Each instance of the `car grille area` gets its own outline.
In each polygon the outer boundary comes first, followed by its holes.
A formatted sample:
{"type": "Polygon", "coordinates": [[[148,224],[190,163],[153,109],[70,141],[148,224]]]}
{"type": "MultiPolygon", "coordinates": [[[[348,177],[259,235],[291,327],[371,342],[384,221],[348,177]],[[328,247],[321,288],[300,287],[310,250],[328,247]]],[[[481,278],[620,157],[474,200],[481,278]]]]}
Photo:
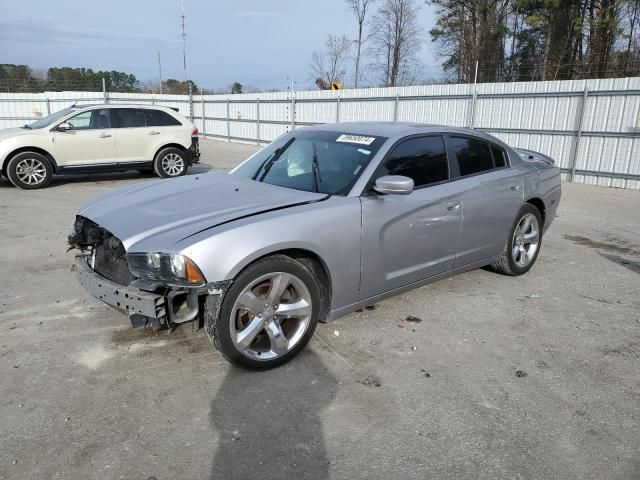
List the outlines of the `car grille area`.
{"type": "Polygon", "coordinates": [[[78,248],[83,251],[91,251],[92,259],[92,267],[94,271],[113,282],[126,286],[136,279],[129,269],[126,259],[126,251],[121,241],[107,230],[88,219],[78,216],[75,223],[74,233],[69,238],[69,245],[73,248],[78,248]]]}
{"type": "Polygon", "coordinates": [[[108,279],[116,283],[123,285],[127,285],[132,282],[135,278],[130,271],[126,259],[126,252],[121,242],[114,235],[109,235],[99,244],[94,247],[93,267],[96,272],[108,279]]]}

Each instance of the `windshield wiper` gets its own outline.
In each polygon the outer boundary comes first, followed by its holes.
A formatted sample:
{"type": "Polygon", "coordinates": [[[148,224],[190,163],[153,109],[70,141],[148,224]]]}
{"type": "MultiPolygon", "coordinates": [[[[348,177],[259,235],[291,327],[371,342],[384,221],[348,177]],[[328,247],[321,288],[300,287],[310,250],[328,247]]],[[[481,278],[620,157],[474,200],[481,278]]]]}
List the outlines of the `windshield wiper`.
{"type": "Polygon", "coordinates": [[[32,127],[26,124],[21,127],[23,129],[32,129],[32,127]]]}
{"type": "Polygon", "coordinates": [[[315,142],[312,142],[313,150],[312,165],[312,169],[314,184],[314,192],[319,192],[319,182],[322,182],[320,174],[319,164],[316,145],[315,142]]]}
{"type": "Polygon", "coordinates": [[[279,148],[275,150],[272,156],[267,158],[259,168],[256,172],[252,178],[252,180],[256,180],[256,179],[260,182],[262,182],[270,170],[273,165],[290,145],[296,139],[293,136],[286,144],[279,148]],[[258,176],[263,169],[265,170],[258,180],[258,176]]]}

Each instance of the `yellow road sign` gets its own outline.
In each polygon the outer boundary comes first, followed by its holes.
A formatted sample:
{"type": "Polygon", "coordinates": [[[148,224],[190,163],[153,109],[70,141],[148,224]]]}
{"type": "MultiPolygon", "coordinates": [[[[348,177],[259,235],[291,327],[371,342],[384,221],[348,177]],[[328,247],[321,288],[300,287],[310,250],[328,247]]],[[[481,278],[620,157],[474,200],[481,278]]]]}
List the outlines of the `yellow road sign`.
{"type": "Polygon", "coordinates": [[[342,88],[342,83],[332,83],[331,86],[331,90],[341,90],[342,88]]]}

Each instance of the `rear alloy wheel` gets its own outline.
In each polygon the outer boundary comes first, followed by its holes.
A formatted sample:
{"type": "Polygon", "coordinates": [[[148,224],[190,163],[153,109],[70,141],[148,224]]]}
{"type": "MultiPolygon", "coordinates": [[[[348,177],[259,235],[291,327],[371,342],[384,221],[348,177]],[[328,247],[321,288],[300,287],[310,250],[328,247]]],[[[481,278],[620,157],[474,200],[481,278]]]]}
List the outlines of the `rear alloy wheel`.
{"type": "Polygon", "coordinates": [[[289,360],[303,348],[311,337],[317,324],[319,312],[319,290],[316,279],[310,271],[300,263],[286,256],[273,256],[257,262],[246,269],[240,274],[224,297],[220,310],[219,317],[214,319],[209,311],[207,330],[213,333],[213,345],[232,363],[246,368],[263,369],[275,367],[289,360]],[[208,325],[213,321],[215,325],[208,325]]]}
{"type": "Polygon", "coordinates": [[[36,189],[46,187],[50,182],[53,175],[53,170],[51,164],[47,158],[39,153],[31,152],[24,152],[17,155],[10,160],[7,169],[7,175],[12,184],[23,189],[36,189]]]}
{"type": "Polygon", "coordinates": [[[153,165],[155,173],[159,176],[165,178],[171,178],[181,176],[187,173],[188,163],[184,152],[176,148],[166,148],[159,152],[156,157],[153,165]]]}
{"type": "Polygon", "coordinates": [[[521,209],[511,230],[508,241],[506,242],[503,253],[499,261],[492,265],[493,269],[501,273],[515,276],[524,274],[532,267],[536,260],[540,249],[542,237],[542,221],[540,213],[536,207],[530,204],[526,204],[521,209]]]}

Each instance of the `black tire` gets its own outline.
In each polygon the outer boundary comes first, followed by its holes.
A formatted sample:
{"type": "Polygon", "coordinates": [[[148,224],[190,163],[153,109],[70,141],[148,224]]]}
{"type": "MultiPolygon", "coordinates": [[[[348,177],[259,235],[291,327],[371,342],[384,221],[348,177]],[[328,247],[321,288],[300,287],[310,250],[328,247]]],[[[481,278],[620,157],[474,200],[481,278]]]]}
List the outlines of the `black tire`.
{"type": "Polygon", "coordinates": [[[186,153],[182,150],[171,147],[162,149],[156,156],[153,162],[153,169],[156,175],[163,178],[173,178],[185,175],[188,169],[188,162],[186,153]],[[164,160],[169,157],[181,162],[181,167],[177,173],[170,167],[171,163],[167,164],[164,160]]]}
{"type": "Polygon", "coordinates": [[[255,370],[262,370],[276,367],[290,360],[304,348],[311,338],[317,325],[321,308],[321,299],[318,281],[312,272],[301,263],[287,256],[281,255],[275,255],[257,261],[246,268],[234,279],[232,285],[226,293],[220,305],[210,301],[206,301],[204,311],[205,326],[212,344],[230,363],[243,368],[255,370]],[[294,346],[287,353],[274,359],[260,360],[249,357],[240,351],[232,340],[231,325],[231,318],[232,310],[237,299],[251,283],[263,276],[276,272],[284,272],[293,275],[303,282],[311,297],[311,313],[309,322],[303,334],[294,346]]]}
{"type": "Polygon", "coordinates": [[[53,169],[49,160],[41,154],[34,152],[23,152],[14,156],[9,162],[7,168],[7,175],[12,184],[17,187],[28,190],[42,188],[46,187],[51,181],[53,174],[53,169]],[[34,175],[25,177],[24,172],[24,167],[29,168],[33,168],[34,175]]]}
{"type": "Polygon", "coordinates": [[[496,272],[512,276],[518,276],[528,272],[535,262],[539,253],[542,243],[542,234],[543,224],[541,215],[538,209],[534,206],[530,204],[525,204],[518,213],[511,228],[500,259],[490,267],[496,272]],[[512,253],[516,239],[515,232],[521,221],[528,215],[532,215],[536,218],[538,227],[538,241],[536,249],[531,258],[526,265],[521,265],[517,263],[512,253]]]}

